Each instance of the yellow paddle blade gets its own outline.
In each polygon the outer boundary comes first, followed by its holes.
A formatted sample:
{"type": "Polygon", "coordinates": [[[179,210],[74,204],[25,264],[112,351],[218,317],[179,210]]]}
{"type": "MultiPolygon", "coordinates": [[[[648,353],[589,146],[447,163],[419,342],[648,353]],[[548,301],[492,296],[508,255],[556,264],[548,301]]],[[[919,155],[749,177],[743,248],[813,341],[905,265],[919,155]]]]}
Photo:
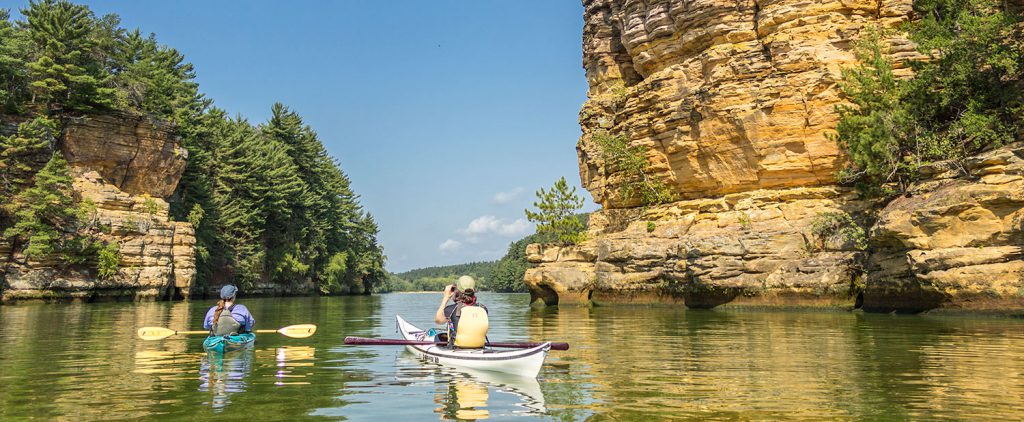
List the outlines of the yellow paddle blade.
{"type": "Polygon", "coordinates": [[[302,324],[298,325],[294,325],[285,327],[275,331],[283,335],[294,338],[306,338],[311,336],[317,331],[317,326],[313,324],[302,324]]]}
{"type": "Polygon", "coordinates": [[[144,340],[158,340],[166,338],[177,333],[176,331],[161,327],[144,327],[137,330],[138,337],[144,340]]]}

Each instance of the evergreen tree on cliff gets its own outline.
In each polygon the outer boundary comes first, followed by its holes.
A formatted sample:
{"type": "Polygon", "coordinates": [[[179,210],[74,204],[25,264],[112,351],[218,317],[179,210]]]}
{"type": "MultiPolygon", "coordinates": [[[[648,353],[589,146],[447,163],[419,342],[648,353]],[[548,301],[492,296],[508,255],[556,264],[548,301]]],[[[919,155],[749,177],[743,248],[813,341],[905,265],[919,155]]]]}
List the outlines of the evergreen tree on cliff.
{"type": "Polygon", "coordinates": [[[888,44],[889,34],[870,29],[863,32],[855,50],[859,64],[843,71],[844,79],[840,85],[849,103],[836,107],[840,117],[835,138],[846,149],[852,165],[839,176],[845,181],[854,182],[871,194],[891,194],[903,190],[918,177],[918,169],[932,161],[961,160],[980,151],[1024,138],[1024,28],[1020,11],[1009,7],[1009,3],[993,0],[918,0],[913,3],[918,19],[905,26],[908,36],[927,59],[909,61],[914,74],[907,78],[896,78],[888,44]]]}
{"type": "Polygon", "coordinates": [[[92,54],[99,44],[96,20],[93,14],[86,6],[73,4],[64,0],[30,1],[29,7],[20,10],[27,20],[21,23],[31,41],[30,60],[27,64],[33,103],[45,105],[48,110],[108,108],[114,106],[115,90],[107,85],[110,77],[100,61],[92,54]]]}
{"type": "Polygon", "coordinates": [[[20,192],[8,205],[17,223],[3,232],[5,238],[11,238],[25,246],[24,253],[27,257],[34,258],[45,256],[61,251],[67,238],[64,234],[72,232],[78,215],[72,192],[72,180],[68,173],[67,162],[58,151],[35,176],[33,186],[20,192]]]}
{"type": "Polygon", "coordinates": [[[50,144],[57,129],[56,122],[43,116],[21,123],[18,128],[18,133],[7,137],[0,136],[0,204],[7,204],[11,198],[27,184],[38,167],[37,163],[40,157],[50,150],[50,144]]]}
{"type": "Polygon", "coordinates": [[[524,210],[529,221],[537,223],[537,233],[550,235],[567,244],[577,244],[584,240],[585,236],[584,230],[586,226],[574,215],[583,205],[583,199],[577,196],[575,187],[570,188],[563,176],[549,190],[541,189],[536,192],[538,200],[533,204],[537,211],[524,210]]]}
{"type": "Polygon", "coordinates": [[[28,40],[24,31],[19,31],[10,21],[10,10],[0,9],[0,112],[16,113],[22,111],[24,101],[28,98],[28,74],[25,64],[26,56],[28,49],[28,40]]]}

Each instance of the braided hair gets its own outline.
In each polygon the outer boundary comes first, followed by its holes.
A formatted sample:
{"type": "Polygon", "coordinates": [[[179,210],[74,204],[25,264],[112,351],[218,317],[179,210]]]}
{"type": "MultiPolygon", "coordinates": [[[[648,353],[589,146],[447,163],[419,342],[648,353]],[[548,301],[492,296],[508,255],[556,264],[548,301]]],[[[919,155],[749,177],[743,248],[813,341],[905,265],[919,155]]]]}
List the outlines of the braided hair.
{"type": "Polygon", "coordinates": [[[225,307],[226,301],[225,299],[220,299],[217,304],[217,308],[214,314],[211,325],[211,332],[216,331],[216,328],[220,319],[221,314],[225,307]]]}

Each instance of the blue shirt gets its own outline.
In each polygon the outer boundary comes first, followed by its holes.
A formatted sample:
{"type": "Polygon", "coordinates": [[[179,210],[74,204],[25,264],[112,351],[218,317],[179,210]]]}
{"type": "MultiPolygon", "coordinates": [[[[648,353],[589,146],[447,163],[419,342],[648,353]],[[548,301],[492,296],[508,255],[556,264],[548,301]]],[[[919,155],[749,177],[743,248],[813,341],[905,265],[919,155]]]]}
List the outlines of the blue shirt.
{"type": "MultiPolygon", "coordinates": [[[[230,310],[230,314],[241,326],[238,332],[252,332],[255,322],[254,318],[245,306],[240,304],[236,304],[225,310],[226,311],[230,310]]],[[[204,320],[204,328],[208,330],[212,328],[213,324],[213,318],[217,307],[213,306],[208,311],[204,320]]]]}

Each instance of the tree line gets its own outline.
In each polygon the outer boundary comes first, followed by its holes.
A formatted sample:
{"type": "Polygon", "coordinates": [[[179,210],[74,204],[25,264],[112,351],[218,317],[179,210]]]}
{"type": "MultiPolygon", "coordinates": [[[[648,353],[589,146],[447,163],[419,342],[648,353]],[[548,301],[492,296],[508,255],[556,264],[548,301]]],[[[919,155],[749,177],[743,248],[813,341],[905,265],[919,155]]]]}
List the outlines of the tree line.
{"type": "Polygon", "coordinates": [[[313,281],[322,293],[364,293],[385,280],[384,255],[376,239],[378,228],[371,215],[364,210],[339,164],[329,155],[313,129],[296,112],[281,104],[273,104],[270,120],[256,125],[216,107],[199,89],[194,68],[178,50],[159,43],[154,35],[123,28],[117,15],[96,16],[88,7],[63,0],[34,0],[20,10],[21,19],[14,19],[9,10],[0,9],[0,113],[23,119],[15,135],[0,137],[0,215],[0,228],[5,239],[30,256],[58,255],[63,266],[91,264],[100,275],[112,275],[109,264],[117,246],[89,240],[105,228],[90,226],[89,210],[95,206],[76,199],[71,189],[67,166],[56,145],[64,117],[113,112],[147,116],[169,122],[189,153],[186,169],[175,194],[169,199],[172,219],[192,222],[197,234],[197,262],[199,283],[232,282],[245,286],[260,282],[284,284],[313,281]]]}

